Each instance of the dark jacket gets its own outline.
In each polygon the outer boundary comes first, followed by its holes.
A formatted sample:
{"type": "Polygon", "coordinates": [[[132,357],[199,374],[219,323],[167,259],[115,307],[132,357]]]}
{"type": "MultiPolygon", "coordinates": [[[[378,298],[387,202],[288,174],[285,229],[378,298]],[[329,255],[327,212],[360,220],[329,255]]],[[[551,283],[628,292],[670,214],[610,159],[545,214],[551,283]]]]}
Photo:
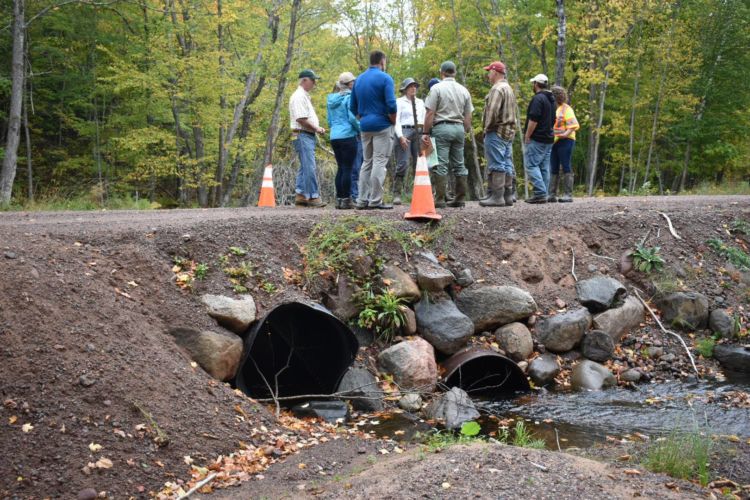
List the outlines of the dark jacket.
{"type": "Polygon", "coordinates": [[[553,131],[555,119],[556,102],[551,92],[547,90],[542,90],[534,95],[528,106],[526,123],[523,131],[527,130],[529,120],[537,121],[537,126],[531,136],[531,139],[538,142],[550,144],[554,142],[554,136],[553,131]]]}

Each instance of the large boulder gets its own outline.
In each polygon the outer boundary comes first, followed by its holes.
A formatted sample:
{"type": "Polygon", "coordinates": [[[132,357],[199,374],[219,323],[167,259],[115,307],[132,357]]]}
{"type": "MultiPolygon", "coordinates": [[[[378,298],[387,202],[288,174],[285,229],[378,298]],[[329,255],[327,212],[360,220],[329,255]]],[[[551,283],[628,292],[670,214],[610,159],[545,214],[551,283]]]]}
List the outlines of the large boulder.
{"type": "Polygon", "coordinates": [[[585,335],[581,344],[581,352],[584,357],[593,361],[599,362],[603,362],[611,358],[615,349],[615,343],[611,336],[606,332],[599,330],[592,330],[585,335]]]}
{"type": "Polygon", "coordinates": [[[453,354],[465,345],[474,332],[474,326],[470,319],[457,308],[454,302],[449,299],[445,299],[432,303],[426,297],[415,305],[415,310],[418,333],[440,351],[446,354],[453,354]]]}
{"type": "Polygon", "coordinates": [[[420,337],[400,342],[381,352],[378,357],[379,364],[384,371],[392,374],[397,384],[404,390],[412,389],[421,392],[430,392],[435,389],[437,381],[437,368],[433,346],[420,337]]]}
{"type": "Polygon", "coordinates": [[[531,333],[525,325],[521,323],[515,322],[503,326],[495,331],[495,336],[499,346],[504,350],[509,357],[516,361],[522,361],[528,358],[533,351],[533,341],[531,333]]]}
{"type": "Polygon", "coordinates": [[[455,278],[452,272],[444,268],[440,265],[425,259],[421,259],[416,263],[417,281],[420,288],[432,292],[438,292],[442,291],[447,287],[452,284],[455,278]]]}
{"type": "Polygon", "coordinates": [[[474,324],[475,332],[490,331],[500,326],[513,322],[525,319],[532,315],[536,310],[536,304],[532,296],[524,290],[511,286],[489,286],[465,289],[457,297],[457,305],[460,310],[469,317],[474,324]]]}
{"type": "Polygon", "coordinates": [[[657,302],[662,313],[662,321],[666,324],[680,329],[689,330],[705,329],[708,325],[709,313],[709,303],[708,299],[705,295],[695,292],[674,292],[663,297],[657,302]]]}
{"type": "Polygon", "coordinates": [[[208,314],[217,320],[219,324],[232,331],[239,334],[243,334],[248,328],[251,323],[256,320],[256,308],[255,303],[252,297],[248,295],[244,296],[240,299],[236,299],[219,295],[206,294],[201,297],[201,300],[206,307],[208,314]]]}
{"type": "Polygon", "coordinates": [[[587,329],[591,326],[592,319],[589,311],[585,308],[580,308],[575,310],[555,315],[544,319],[538,322],[535,327],[539,341],[544,345],[547,350],[554,352],[561,353],[569,351],[578,345],[587,329]]]}
{"type": "Polygon", "coordinates": [[[343,321],[346,322],[358,316],[360,309],[355,298],[357,293],[359,292],[359,288],[345,275],[341,275],[338,280],[337,291],[337,295],[327,294],[323,295],[323,304],[336,316],[343,321]]]}
{"type": "Polygon", "coordinates": [[[616,385],[616,379],[612,373],[605,367],[595,362],[588,360],[584,360],[574,366],[571,376],[571,387],[575,390],[600,390],[604,388],[616,385]]]}
{"type": "Polygon", "coordinates": [[[576,289],[579,302],[593,313],[601,312],[612,307],[624,297],[627,293],[626,288],[618,281],[610,277],[602,276],[592,278],[580,281],[576,283],[576,289]]]}
{"type": "Polygon", "coordinates": [[[177,345],[184,349],[195,362],[212,377],[222,381],[228,381],[234,377],[238,369],[243,353],[243,342],[241,338],[231,333],[218,333],[210,331],[200,331],[182,327],[169,330],[169,335],[173,336],[177,345]]]}
{"type": "Polygon", "coordinates": [[[426,408],[425,413],[428,419],[433,419],[443,421],[446,429],[459,429],[463,423],[477,419],[480,415],[468,394],[463,390],[457,387],[453,387],[452,389],[435,400],[426,408]]]}
{"type": "Polygon", "coordinates": [[[750,348],[738,346],[724,345],[715,345],[713,352],[713,356],[721,363],[722,367],[728,370],[737,372],[750,373],[750,348]]]}
{"type": "Polygon", "coordinates": [[[731,338],[736,333],[735,322],[733,316],[723,309],[716,309],[711,312],[709,318],[709,327],[711,331],[720,335],[723,337],[731,338]]]}
{"type": "Polygon", "coordinates": [[[337,392],[341,393],[341,398],[351,401],[353,409],[368,412],[376,412],[383,410],[383,400],[384,394],[382,390],[379,386],[376,378],[367,369],[352,367],[345,374],[340,383],[337,392]]]}
{"type": "Polygon", "coordinates": [[[420,299],[421,294],[418,286],[407,273],[400,268],[392,264],[384,265],[381,275],[383,283],[394,295],[408,302],[414,302],[420,299]]]}
{"type": "Polygon", "coordinates": [[[561,367],[556,355],[546,353],[534,359],[529,366],[528,372],[531,379],[535,385],[540,387],[551,383],[561,370],[561,367]]]}
{"type": "Polygon", "coordinates": [[[638,326],[643,321],[645,309],[640,301],[636,298],[632,296],[628,296],[625,300],[622,306],[608,310],[593,317],[593,327],[598,330],[601,330],[609,334],[615,342],[619,341],[627,331],[638,326]]]}

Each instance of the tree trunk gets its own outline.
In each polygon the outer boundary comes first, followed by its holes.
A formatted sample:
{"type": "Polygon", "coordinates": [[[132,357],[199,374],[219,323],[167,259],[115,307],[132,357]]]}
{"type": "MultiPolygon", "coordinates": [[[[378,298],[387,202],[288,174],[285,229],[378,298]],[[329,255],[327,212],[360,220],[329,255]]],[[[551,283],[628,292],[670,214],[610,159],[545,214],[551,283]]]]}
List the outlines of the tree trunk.
{"type": "Polygon", "coordinates": [[[33,202],[34,197],[33,182],[33,172],[32,151],[30,135],[30,130],[28,118],[28,109],[32,104],[31,71],[31,67],[29,59],[28,42],[28,31],[26,32],[25,55],[25,61],[29,61],[29,74],[25,76],[29,87],[23,105],[23,116],[25,136],[26,156],[27,178],[27,198],[29,202],[33,202]]]}
{"type": "Polygon", "coordinates": [[[556,68],[555,83],[560,86],[564,86],[564,75],[566,60],[566,40],[567,28],[565,11],[564,6],[564,0],[556,0],[558,24],[558,35],[556,51],[556,68]]]}
{"type": "Polygon", "coordinates": [[[598,95],[593,99],[598,100],[597,120],[596,126],[590,133],[590,137],[591,143],[589,149],[590,154],[589,158],[588,175],[588,195],[592,196],[594,188],[598,158],[600,139],[601,128],[603,123],[605,101],[608,84],[609,70],[605,70],[605,75],[604,82],[600,85],[592,85],[598,95]]]}
{"type": "Polygon", "coordinates": [[[24,50],[25,44],[25,11],[24,0],[13,0],[13,38],[11,76],[11,85],[10,108],[8,116],[8,126],[5,151],[2,168],[0,172],[0,206],[6,206],[11,202],[12,190],[17,168],[17,153],[20,140],[21,115],[25,82],[24,50]]]}
{"type": "Polygon", "coordinates": [[[218,22],[217,31],[217,46],[219,54],[219,77],[221,82],[220,86],[221,88],[219,100],[220,110],[220,115],[218,135],[218,162],[214,181],[215,183],[211,190],[211,205],[216,206],[222,195],[222,186],[227,154],[228,153],[225,144],[225,137],[226,129],[224,120],[227,104],[226,96],[224,92],[223,83],[225,75],[224,43],[222,17],[222,0],[216,0],[218,22]]]}
{"type": "Polygon", "coordinates": [[[691,157],[691,143],[688,141],[685,152],[683,168],[681,174],[680,179],[679,186],[677,190],[678,193],[684,191],[685,187],[688,169],[691,157]]]}
{"type": "MultiPolygon", "coordinates": [[[[629,181],[633,179],[634,161],[634,141],[635,123],[637,100],[639,90],[640,72],[640,58],[639,60],[635,78],[633,95],[631,103],[631,108],[629,132],[629,154],[628,177],[629,181]]],[[[620,185],[620,189],[622,191],[623,183],[622,179],[620,185]]]]}

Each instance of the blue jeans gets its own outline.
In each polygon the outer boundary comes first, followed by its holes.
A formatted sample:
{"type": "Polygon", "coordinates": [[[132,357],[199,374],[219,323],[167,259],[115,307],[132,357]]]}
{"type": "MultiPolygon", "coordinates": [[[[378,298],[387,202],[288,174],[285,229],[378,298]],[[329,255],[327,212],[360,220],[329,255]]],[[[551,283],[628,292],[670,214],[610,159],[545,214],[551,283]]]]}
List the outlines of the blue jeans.
{"type": "Polygon", "coordinates": [[[357,145],[356,158],[352,167],[351,174],[351,196],[352,200],[356,202],[359,192],[358,187],[360,171],[363,160],[363,151],[361,139],[361,135],[357,135],[356,139],[357,141],[357,145]]]}
{"type": "Polygon", "coordinates": [[[492,132],[484,135],[484,145],[485,155],[487,159],[489,171],[505,173],[509,175],[515,175],[514,171],[512,151],[512,141],[505,140],[495,132],[492,132]]]}
{"type": "Polygon", "coordinates": [[[526,145],[525,156],[525,165],[527,176],[533,187],[534,196],[538,197],[547,196],[549,183],[549,167],[552,145],[532,140],[526,145]]]}
{"type": "Polygon", "coordinates": [[[550,171],[552,175],[558,175],[559,173],[560,166],[562,166],[563,173],[572,173],[571,160],[573,151],[575,144],[575,140],[567,139],[559,139],[553,146],[550,158],[550,171]]]}
{"type": "Polygon", "coordinates": [[[303,195],[306,199],[319,198],[319,190],[316,175],[315,148],[317,140],[316,135],[305,133],[299,133],[297,137],[293,142],[294,148],[299,157],[300,165],[296,180],[295,193],[303,195]]]}
{"type": "Polygon", "coordinates": [[[352,172],[353,166],[357,158],[357,137],[351,137],[349,138],[331,140],[331,144],[336,160],[338,168],[335,179],[336,195],[337,198],[349,198],[351,195],[351,188],[352,172]]]}

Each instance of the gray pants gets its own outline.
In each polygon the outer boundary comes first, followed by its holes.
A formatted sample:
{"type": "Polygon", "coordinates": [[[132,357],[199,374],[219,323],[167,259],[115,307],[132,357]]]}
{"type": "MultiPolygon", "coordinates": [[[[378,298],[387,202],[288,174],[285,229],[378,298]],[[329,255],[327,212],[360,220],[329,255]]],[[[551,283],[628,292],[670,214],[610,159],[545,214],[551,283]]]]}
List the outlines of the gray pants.
{"type": "Polygon", "coordinates": [[[381,204],[383,200],[383,185],[385,180],[387,163],[393,150],[393,127],[391,126],[377,132],[362,132],[363,162],[360,170],[358,204],[363,205],[375,206],[381,204]]]}
{"type": "Polygon", "coordinates": [[[421,135],[417,133],[422,129],[407,128],[403,128],[403,135],[410,143],[405,151],[398,138],[395,138],[394,149],[395,149],[396,163],[394,177],[405,177],[409,171],[410,159],[415,165],[419,154],[421,135]]]}

